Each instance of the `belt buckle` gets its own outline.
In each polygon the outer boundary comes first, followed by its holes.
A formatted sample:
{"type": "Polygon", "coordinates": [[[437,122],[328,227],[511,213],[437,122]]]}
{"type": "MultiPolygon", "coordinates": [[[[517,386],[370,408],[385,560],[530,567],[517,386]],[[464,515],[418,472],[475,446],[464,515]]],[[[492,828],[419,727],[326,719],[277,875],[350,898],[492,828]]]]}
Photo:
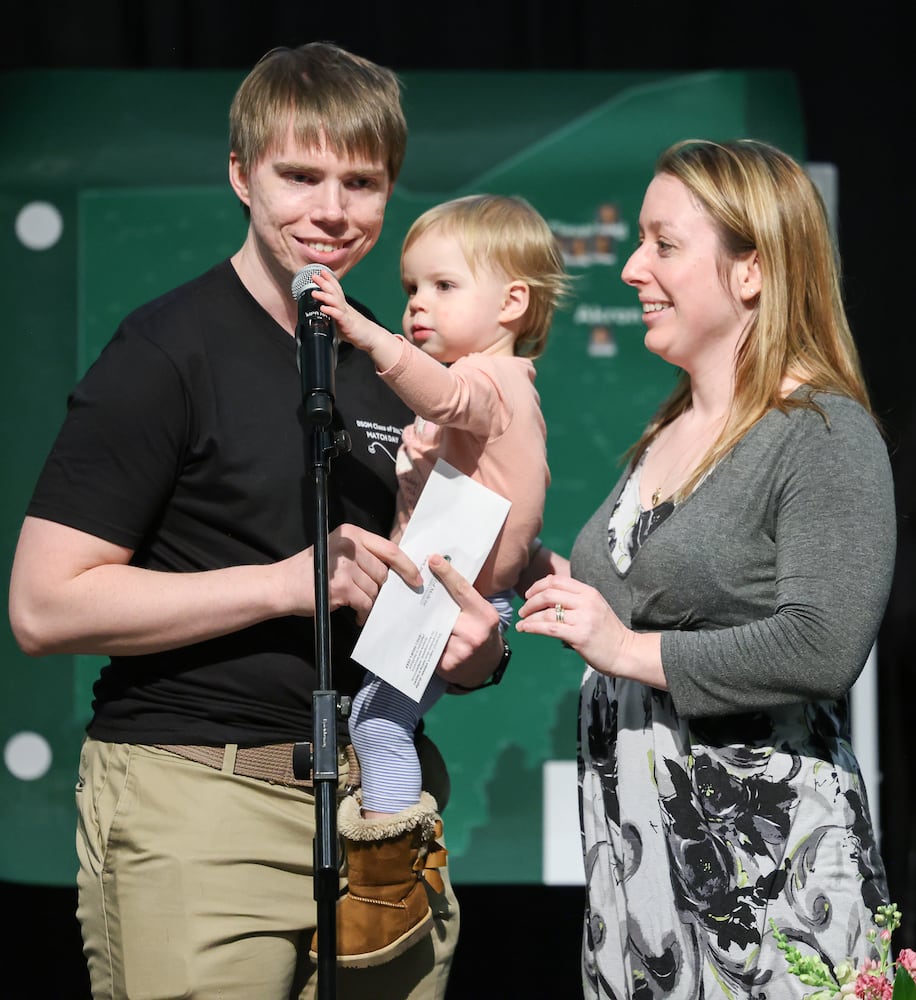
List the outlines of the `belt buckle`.
{"type": "Polygon", "coordinates": [[[314,785],[313,762],[314,762],[313,745],[310,741],[295,742],[292,746],[292,773],[295,779],[314,785]]]}

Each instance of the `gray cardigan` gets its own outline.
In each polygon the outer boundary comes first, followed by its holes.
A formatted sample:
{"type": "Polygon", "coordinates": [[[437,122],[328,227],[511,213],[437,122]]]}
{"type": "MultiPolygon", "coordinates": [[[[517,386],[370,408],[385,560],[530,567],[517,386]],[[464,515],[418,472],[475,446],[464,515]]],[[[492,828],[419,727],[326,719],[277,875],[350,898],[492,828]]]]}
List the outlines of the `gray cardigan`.
{"type": "Polygon", "coordinates": [[[835,395],[814,396],[828,420],[810,408],[768,412],[686,500],[647,537],[624,576],[611,562],[607,541],[608,520],[630,470],[580,532],[571,556],[572,575],[599,589],[626,625],[640,631],[660,631],[663,666],[676,710],[682,718],[728,715],[844,696],[861,670],[875,640],[889,594],[895,553],[896,531],[893,485],[886,447],[873,421],[855,401],[835,395]]]}

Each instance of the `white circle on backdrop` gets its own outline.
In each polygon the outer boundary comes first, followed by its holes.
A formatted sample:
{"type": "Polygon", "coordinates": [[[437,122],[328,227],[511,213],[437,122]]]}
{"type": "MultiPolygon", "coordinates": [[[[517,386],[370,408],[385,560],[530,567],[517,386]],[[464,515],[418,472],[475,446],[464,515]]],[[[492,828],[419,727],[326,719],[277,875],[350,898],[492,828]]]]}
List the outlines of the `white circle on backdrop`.
{"type": "Polygon", "coordinates": [[[25,781],[34,780],[44,776],[50,768],[52,760],[52,753],[48,741],[42,736],[34,732],[24,731],[13,735],[7,742],[4,748],[4,761],[8,770],[14,777],[25,781]]]}
{"type": "Polygon", "coordinates": [[[15,222],[15,231],[18,238],[25,247],[32,250],[44,250],[56,245],[63,231],[63,219],[57,208],[48,202],[36,201],[25,205],[18,213],[15,222]]]}

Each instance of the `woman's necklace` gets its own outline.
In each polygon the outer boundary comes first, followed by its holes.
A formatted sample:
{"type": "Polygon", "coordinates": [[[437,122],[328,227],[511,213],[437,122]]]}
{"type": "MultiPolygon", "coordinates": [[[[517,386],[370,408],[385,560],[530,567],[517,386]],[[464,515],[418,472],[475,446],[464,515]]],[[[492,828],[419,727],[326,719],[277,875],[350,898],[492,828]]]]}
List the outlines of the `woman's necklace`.
{"type": "MultiPolygon", "coordinates": [[[[706,445],[701,443],[698,448],[696,440],[688,442],[670,464],[661,466],[665,470],[651,495],[651,508],[657,507],[662,497],[674,493],[695,466],[698,456],[705,451],[706,445]]],[[[677,441],[669,434],[658,447],[657,456],[664,454],[666,458],[668,453],[677,445],[677,441]]]]}
{"type": "Polygon", "coordinates": [[[664,430],[668,432],[660,443],[656,441],[656,465],[665,470],[651,496],[651,504],[653,508],[657,507],[662,497],[675,493],[686,480],[714,441],[725,421],[726,415],[717,420],[704,422],[692,430],[684,427],[682,416],[678,421],[678,426],[673,422],[664,430]],[[672,450],[677,452],[670,463],[662,462],[658,464],[658,458],[663,455],[665,459],[672,450]]]}
{"type": "MultiPolygon", "coordinates": [[[[676,474],[680,471],[681,461],[678,461],[668,468],[661,477],[655,489],[651,495],[651,508],[657,507],[662,496],[663,491],[667,483],[676,481],[676,474]]],[[[657,456],[669,450],[670,435],[661,444],[657,451],[657,456]]]]}

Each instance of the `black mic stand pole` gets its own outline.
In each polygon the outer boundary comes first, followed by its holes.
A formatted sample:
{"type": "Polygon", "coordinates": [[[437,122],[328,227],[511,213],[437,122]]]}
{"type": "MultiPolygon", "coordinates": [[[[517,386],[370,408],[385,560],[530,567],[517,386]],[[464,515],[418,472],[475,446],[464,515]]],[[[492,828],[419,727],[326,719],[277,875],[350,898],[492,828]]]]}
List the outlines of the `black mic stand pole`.
{"type": "MultiPolygon", "coordinates": [[[[333,402],[327,394],[317,393],[304,398],[306,416],[312,428],[312,462],[314,469],[315,522],[314,526],[315,650],[319,684],[313,694],[313,737],[311,755],[307,744],[297,744],[294,750],[294,773],[298,778],[312,776],[315,801],[316,833],[314,848],[314,897],[317,902],[318,954],[317,975],[317,995],[320,1000],[332,1000],[336,995],[336,906],[339,893],[339,859],[337,826],[338,742],[337,738],[338,696],[332,686],[328,550],[328,498],[327,483],[330,470],[330,459],[350,447],[346,432],[333,433],[331,426],[333,402]]],[[[300,363],[304,391],[308,392],[307,381],[307,359],[301,356],[300,363]]]]}

